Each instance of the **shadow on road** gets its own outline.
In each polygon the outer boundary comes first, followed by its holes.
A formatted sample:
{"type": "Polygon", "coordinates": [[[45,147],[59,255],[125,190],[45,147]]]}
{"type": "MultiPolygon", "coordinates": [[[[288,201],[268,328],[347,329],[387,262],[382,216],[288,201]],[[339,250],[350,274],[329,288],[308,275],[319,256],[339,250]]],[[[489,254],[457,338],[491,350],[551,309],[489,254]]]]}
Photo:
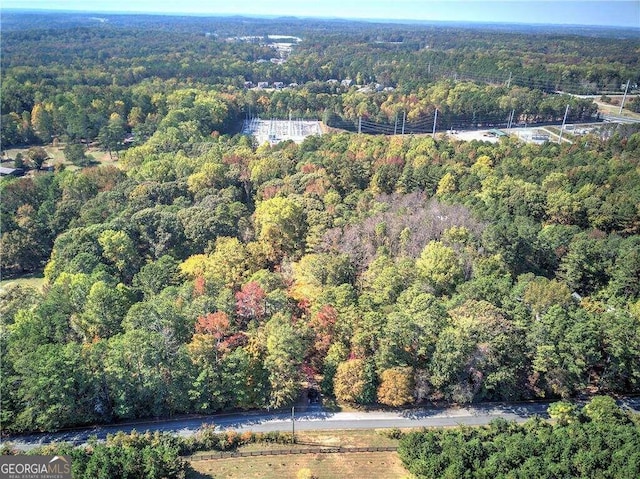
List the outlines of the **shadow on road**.
{"type": "MultiPolygon", "coordinates": [[[[219,420],[214,424],[221,428],[225,427],[232,428],[238,428],[262,424],[273,421],[290,421],[292,417],[291,412],[283,413],[265,413],[253,418],[247,417],[239,417],[234,419],[224,420],[219,420]]],[[[296,421],[325,420],[335,415],[335,413],[322,410],[322,409],[313,410],[309,410],[300,412],[295,411],[294,416],[296,421]]]]}
{"type": "Polygon", "coordinates": [[[446,417],[466,416],[477,417],[487,416],[528,418],[536,415],[544,418],[548,418],[547,409],[550,403],[544,402],[531,402],[529,403],[516,403],[512,404],[500,403],[494,403],[474,404],[445,409],[441,407],[429,407],[405,410],[400,413],[403,418],[419,420],[437,416],[446,417]]]}
{"type": "MultiPolygon", "coordinates": [[[[204,416],[155,422],[142,422],[130,424],[103,425],[85,429],[50,433],[40,433],[2,437],[3,441],[17,445],[34,447],[55,442],[65,442],[77,445],[85,443],[92,437],[103,441],[110,434],[115,434],[121,431],[127,433],[134,431],[143,432],[170,432],[182,435],[191,435],[205,425],[212,425],[221,430],[249,428],[270,422],[279,421],[286,422],[291,420],[291,412],[280,410],[276,412],[265,411],[204,416]]],[[[295,421],[322,421],[334,416],[334,412],[325,411],[319,406],[308,406],[304,411],[295,411],[295,421]]]]}

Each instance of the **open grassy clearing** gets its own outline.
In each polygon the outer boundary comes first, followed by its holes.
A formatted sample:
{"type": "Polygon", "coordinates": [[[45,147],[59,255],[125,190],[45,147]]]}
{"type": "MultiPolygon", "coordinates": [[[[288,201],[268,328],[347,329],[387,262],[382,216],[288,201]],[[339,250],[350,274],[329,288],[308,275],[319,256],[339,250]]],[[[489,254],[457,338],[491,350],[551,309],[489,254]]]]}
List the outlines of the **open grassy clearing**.
{"type": "Polygon", "coordinates": [[[33,288],[37,290],[41,290],[44,284],[45,280],[43,275],[40,271],[40,273],[35,273],[14,278],[0,280],[0,292],[5,290],[7,288],[15,285],[28,286],[33,288]]]}
{"type": "MultiPolygon", "coordinates": [[[[254,478],[275,479],[296,478],[297,472],[303,468],[308,468],[319,478],[348,479],[352,478],[387,479],[409,477],[409,473],[404,469],[396,452],[354,452],[350,453],[321,453],[217,459],[213,460],[196,460],[191,463],[193,470],[191,478],[210,478],[249,479],[254,478]]],[[[343,431],[303,431],[296,433],[297,443],[293,445],[256,443],[241,447],[239,451],[246,452],[274,450],[308,449],[312,447],[376,447],[397,446],[399,441],[389,437],[384,430],[345,430],[343,431]]],[[[205,456],[210,452],[200,452],[192,457],[205,456]]]]}
{"type": "MultiPolygon", "coordinates": [[[[54,166],[64,165],[72,169],[77,167],[65,159],[63,151],[64,145],[55,146],[47,145],[43,147],[49,155],[50,159],[45,162],[45,165],[50,165],[54,166]]],[[[89,166],[94,166],[98,164],[103,165],[117,164],[118,160],[114,152],[111,158],[108,152],[97,148],[87,148],[86,155],[94,158],[95,163],[89,166]]],[[[4,150],[6,155],[3,159],[2,166],[9,167],[14,167],[13,161],[3,161],[6,157],[14,159],[17,153],[21,153],[25,159],[29,147],[13,148],[4,150]]]]}
{"type": "Polygon", "coordinates": [[[324,454],[313,454],[282,456],[269,456],[242,458],[222,459],[207,461],[198,461],[191,463],[193,470],[188,476],[193,479],[213,478],[218,479],[296,479],[299,469],[308,468],[318,479],[390,479],[410,477],[409,473],[404,469],[397,452],[366,452],[368,453],[324,454]]]}
{"type": "MultiPolygon", "coordinates": [[[[603,114],[618,116],[623,116],[638,119],[640,119],[640,114],[632,111],[624,107],[620,115],[619,110],[620,112],[619,101],[617,105],[615,104],[605,103],[599,100],[594,100],[594,102],[598,107],[598,111],[603,114]]],[[[626,101],[630,101],[631,99],[629,96],[626,101]]],[[[619,100],[621,102],[621,96],[619,100]]]]}

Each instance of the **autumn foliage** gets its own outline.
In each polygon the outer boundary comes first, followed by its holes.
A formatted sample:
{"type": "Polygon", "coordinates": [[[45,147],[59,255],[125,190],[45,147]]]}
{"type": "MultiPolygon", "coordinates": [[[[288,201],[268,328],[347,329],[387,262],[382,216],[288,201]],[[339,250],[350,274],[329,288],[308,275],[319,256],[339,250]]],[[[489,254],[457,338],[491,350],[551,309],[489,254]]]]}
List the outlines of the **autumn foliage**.
{"type": "Polygon", "coordinates": [[[414,381],[412,369],[407,367],[398,367],[385,370],[381,374],[381,383],[378,389],[377,396],[379,403],[394,407],[404,406],[413,402],[414,398],[414,381]]]}
{"type": "Polygon", "coordinates": [[[226,335],[229,331],[230,321],[228,315],[223,312],[216,312],[214,313],[209,313],[203,316],[199,316],[195,325],[195,330],[197,334],[208,334],[213,336],[218,339],[226,335]]]}

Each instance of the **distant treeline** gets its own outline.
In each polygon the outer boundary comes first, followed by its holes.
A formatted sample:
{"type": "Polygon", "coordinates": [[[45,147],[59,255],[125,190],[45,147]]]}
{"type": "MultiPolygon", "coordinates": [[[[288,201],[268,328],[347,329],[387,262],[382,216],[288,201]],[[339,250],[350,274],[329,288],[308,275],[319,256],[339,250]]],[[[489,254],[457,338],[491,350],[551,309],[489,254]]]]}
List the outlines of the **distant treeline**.
{"type": "Polygon", "coordinates": [[[139,143],[150,136],[167,110],[167,97],[181,88],[223,92],[230,107],[224,122],[199,126],[228,132],[244,113],[281,117],[321,117],[328,112],[351,121],[360,117],[379,123],[392,123],[400,111],[406,112],[409,121],[418,121],[438,109],[444,118],[506,118],[515,108],[518,120],[548,121],[560,119],[569,103],[571,119],[586,119],[596,111],[589,101],[558,97],[552,92],[592,93],[602,91],[619,91],[628,79],[633,90],[640,81],[638,58],[632,54],[636,39],[540,34],[533,43],[528,33],[421,25],[391,25],[344,22],[311,22],[276,20],[190,19],[166,17],[106,17],[101,20],[88,16],[43,15],[10,13],[7,24],[26,26],[3,30],[2,81],[2,147],[52,141],[53,137],[73,142],[97,140],[103,131],[103,141],[113,114],[121,124],[114,131],[132,133],[139,143]],[[278,54],[264,42],[239,40],[240,35],[262,35],[281,30],[304,39],[281,66],[268,61],[278,54]],[[297,83],[299,88],[272,93],[243,90],[245,81],[297,83]],[[357,86],[348,88],[326,82],[333,79],[351,79],[354,85],[379,85],[396,89],[392,92],[357,93],[357,86]]]}

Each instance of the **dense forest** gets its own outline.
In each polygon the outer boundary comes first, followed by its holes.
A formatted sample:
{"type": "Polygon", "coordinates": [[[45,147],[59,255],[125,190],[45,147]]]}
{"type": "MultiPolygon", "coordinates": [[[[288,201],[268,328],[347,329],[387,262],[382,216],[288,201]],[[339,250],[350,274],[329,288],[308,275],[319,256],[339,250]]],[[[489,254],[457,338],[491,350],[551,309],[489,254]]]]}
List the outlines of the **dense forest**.
{"type": "Polygon", "coordinates": [[[617,407],[613,399],[606,397],[595,397],[580,410],[573,404],[562,402],[553,404],[548,410],[556,422],[552,425],[539,419],[533,419],[521,425],[496,418],[488,428],[462,428],[455,430],[435,430],[411,433],[402,438],[399,453],[408,469],[420,479],[493,478],[556,478],[560,477],[601,478],[634,478],[640,476],[640,424],[638,415],[629,414],[617,407]]]}
{"type": "Polygon", "coordinates": [[[23,178],[3,178],[0,184],[1,267],[3,276],[44,271],[45,286],[41,291],[19,285],[1,290],[1,422],[3,432],[43,430],[133,418],[238,409],[283,407],[294,402],[304,387],[314,387],[343,404],[399,406],[431,400],[459,403],[572,396],[588,392],[625,393],[640,392],[640,133],[635,126],[608,125],[569,144],[523,144],[510,137],[493,144],[419,135],[369,135],[338,132],[270,146],[238,134],[238,121],[251,111],[268,117],[298,113],[302,116],[389,121],[403,110],[413,122],[439,109],[445,117],[499,116],[515,110],[522,121],[561,119],[568,101],[577,118],[593,116],[596,107],[589,101],[552,93],[568,77],[578,89],[618,88],[625,79],[638,80],[637,40],[541,33],[530,47],[528,33],[430,27],[206,19],[195,20],[115,16],[102,23],[75,17],[44,25],[27,14],[25,28],[2,28],[2,146],[29,145],[26,162],[36,171],[23,178]],[[82,159],[86,143],[95,142],[120,156],[117,165],[38,171],[41,145],[65,144],[65,156],[82,159]],[[240,36],[284,33],[304,38],[284,63],[262,62],[275,54],[265,43],[239,40],[240,36]],[[395,90],[364,92],[325,80],[349,78],[361,84],[380,82],[395,90]],[[270,91],[243,88],[244,81],[298,82],[297,88],[270,91]],[[504,74],[502,80],[463,78],[481,58],[487,70],[504,74]],[[456,68],[459,78],[425,76],[430,60],[434,71],[456,68]],[[555,80],[553,87],[520,81],[528,76],[555,80]],[[517,63],[511,49],[522,50],[517,63]]]}

